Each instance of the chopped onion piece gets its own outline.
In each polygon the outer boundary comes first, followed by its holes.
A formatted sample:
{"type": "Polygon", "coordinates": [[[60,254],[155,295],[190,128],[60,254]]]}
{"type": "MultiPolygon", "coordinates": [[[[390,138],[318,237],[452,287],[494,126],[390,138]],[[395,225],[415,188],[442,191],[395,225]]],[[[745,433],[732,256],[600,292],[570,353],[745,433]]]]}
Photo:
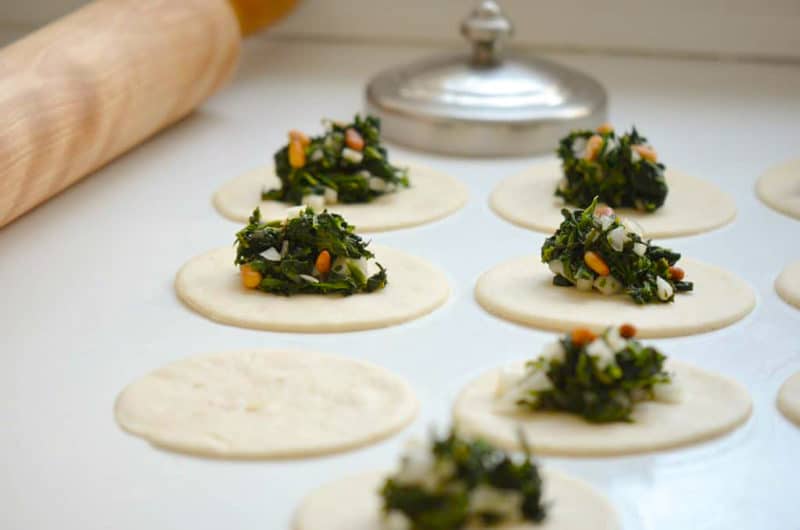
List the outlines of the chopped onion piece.
{"type": "Polygon", "coordinates": [[[299,277],[304,280],[312,284],[319,283],[319,279],[313,276],[304,274],[299,274],[299,277]]]}
{"type": "Polygon", "coordinates": [[[338,201],[338,194],[337,190],[329,187],[325,187],[324,192],[324,199],[326,204],[336,204],[338,201]]]}
{"type": "Polygon", "coordinates": [[[379,192],[386,192],[386,181],[381,178],[377,177],[373,177],[368,180],[369,187],[371,190],[379,192]]]}
{"type": "Polygon", "coordinates": [[[315,149],[310,156],[310,160],[314,162],[316,162],[322,159],[323,157],[323,151],[320,149],[315,149]]]}
{"type": "Polygon", "coordinates": [[[555,274],[564,276],[564,266],[561,260],[555,259],[557,260],[552,260],[548,262],[548,266],[553,273],[555,274]]]}
{"type": "Polygon", "coordinates": [[[668,301],[673,295],[673,289],[670,283],[658,275],[656,279],[657,294],[658,298],[663,301],[668,301]]]}
{"type": "Polygon", "coordinates": [[[644,256],[646,252],[647,248],[646,244],[640,242],[636,242],[633,246],[633,252],[639,256],[644,256]]]}
{"type": "Polygon", "coordinates": [[[669,383],[657,383],[653,385],[653,395],[655,400],[660,402],[674,404],[680,403],[683,399],[683,387],[673,377],[669,383]]]}
{"type": "Polygon", "coordinates": [[[605,295],[612,295],[618,293],[622,290],[622,285],[617,279],[610,275],[602,276],[594,280],[593,285],[599,292],[605,295]]]}
{"type": "Polygon", "coordinates": [[[302,202],[305,205],[311,208],[316,212],[321,212],[325,207],[325,200],[323,196],[313,194],[315,195],[307,195],[303,197],[302,202]]]}
{"type": "Polygon", "coordinates": [[[259,254],[267,260],[275,262],[280,261],[282,257],[280,253],[275,247],[270,247],[265,251],[259,254]]]}
{"type": "Polygon", "coordinates": [[[622,252],[624,249],[624,245],[627,238],[627,234],[625,228],[621,226],[618,226],[610,231],[607,235],[607,239],[612,249],[618,252],[622,252]]]}
{"type": "Polygon", "coordinates": [[[355,164],[361,163],[363,159],[363,154],[360,152],[352,149],[348,147],[344,147],[342,151],[342,157],[347,160],[355,164]]]}
{"type": "Polygon", "coordinates": [[[578,290],[583,291],[591,291],[593,283],[593,279],[589,278],[578,278],[575,283],[578,290]]]}
{"type": "Polygon", "coordinates": [[[615,353],[602,338],[597,338],[586,347],[586,353],[591,356],[596,358],[598,365],[602,368],[609,366],[615,362],[615,353]]]}

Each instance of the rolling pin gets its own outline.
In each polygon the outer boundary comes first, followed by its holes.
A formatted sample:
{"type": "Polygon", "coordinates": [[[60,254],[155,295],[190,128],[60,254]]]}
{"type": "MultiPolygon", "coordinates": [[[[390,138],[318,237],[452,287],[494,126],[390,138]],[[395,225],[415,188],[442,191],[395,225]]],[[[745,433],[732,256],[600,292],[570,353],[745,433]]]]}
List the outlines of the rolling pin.
{"type": "Polygon", "coordinates": [[[92,3],[0,50],[0,228],[184,116],[230,80],[240,57],[241,37],[271,22],[293,6],[294,0],[101,0],[92,3]]]}

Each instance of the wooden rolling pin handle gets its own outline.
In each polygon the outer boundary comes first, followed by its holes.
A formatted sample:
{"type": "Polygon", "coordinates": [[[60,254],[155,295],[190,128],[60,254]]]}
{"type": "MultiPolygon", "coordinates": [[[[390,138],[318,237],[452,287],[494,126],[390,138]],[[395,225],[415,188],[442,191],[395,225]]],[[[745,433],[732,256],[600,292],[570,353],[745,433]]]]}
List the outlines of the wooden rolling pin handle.
{"type": "Polygon", "coordinates": [[[162,128],[182,118],[225,83],[236,69],[241,43],[239,25],[232,8],[225,0],[104,0],[93,3],[0,50],[0,227],[123,153],[162,128]]]}

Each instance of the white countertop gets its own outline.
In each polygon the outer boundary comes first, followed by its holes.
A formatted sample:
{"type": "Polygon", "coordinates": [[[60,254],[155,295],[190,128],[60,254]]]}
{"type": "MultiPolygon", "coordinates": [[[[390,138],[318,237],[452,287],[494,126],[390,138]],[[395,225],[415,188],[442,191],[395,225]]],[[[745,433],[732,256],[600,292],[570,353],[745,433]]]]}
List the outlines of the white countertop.
{"type": "MultiPolygon", "coordinates": [[[[2,465],[0,528],[81,530],[99,528],[288,529],[292,509],[311,488],[351,472],[391,466],[405,437],[448,423],[450,402],[462,385],[483,370],[513,359],[531,357],[554,335],[510,324],[485,314],[471,297],[479,273],[505,258],[538,251],[545,235],[519,229],[499,219],[487,208],[488,193],[502,178],[528,165],[533,159],[491,160],[451,159],[392,149],[394,159],[418,160],[454,174],[468,185],[472,199],[462,211],[433,225],[377,235],[374,241],[402,248],[438,264],[448,272],[454,290],[448,305],[425,318],[389,329],[336,335],[304,335],[257,332],[212,323],[182,306],[171,289],[174,273],[188,258],[207,249],[230,243],[237,226],[216,214],[209,200],[216,187],[238,173],[269,160],[290,127],[316,131],[321,117],[347,118],[360,109],[365,79],[383,67],[428,53],[427,49],[258,41],[248,44],[237,80],[198,112],[0,232],[0,408],[2,465]],[[376,446],[327,458],[276,462],[233,462],[198,459],[158,450],[118,429],[111,412],[116,395],[128,382],[170,361],[194,354],[257,346],[307,348],[350,355],[383,365],[409,379],[422,402],[421,416],[406,432],[376,446]]],[[[763,207],[753,193],[755,179],[764,168],[800,154],[800,67],[573,55],[554,58],[595,75],[610,91],[612,121],[620,128],[636,123],[670,165],[720,184],[734,194],[740,213],[734,224],[712,233],[666,242],[685,254],[729,268],[744,277],[758,292],[758,306],[748,318],[724,330],[692,337],[653,341],[667,353],[740,380],[754,398],[754,415],[744,428],[717,441],[661,454],[613,459],[541,459],[543,463],[583,477],[608,494],[629,530],[800,528],[797,480],[800,469],[800,431],[777,413],[774,403],[779,384],[800,367],[800,341],[790,335],[800,327],[800,312],[779,300],[773,289],[774,278],[789,260],[800,258],[800,223],[763,207]]]]}

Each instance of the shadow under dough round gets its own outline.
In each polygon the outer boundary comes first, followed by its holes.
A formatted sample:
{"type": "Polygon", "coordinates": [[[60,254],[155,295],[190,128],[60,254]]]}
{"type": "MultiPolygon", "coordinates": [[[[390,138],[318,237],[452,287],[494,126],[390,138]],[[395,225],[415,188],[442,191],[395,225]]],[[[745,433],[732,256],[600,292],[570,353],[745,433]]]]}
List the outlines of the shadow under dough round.
{"type": "Polygon", "coordinates": [[[785,215],[795,218],[800,220],[800,159],[789,161],[769,169],[758,179],[756,186],[757,196],[769,207],[785,215]]]}
{"type": "Polygon", "coordinates": [[[800,371],[787,379],[780,388],[777,400],[778,407],[785,417],[800,427],[800,371]]]}
{"type": "Polygon", "coordinates": [[[498,446],[511,451],[521,450],[519,435],[520,429],[535,454],[584,457],[616,456],[657,451],[697,443],[726,434],[745,422],[751,414],[752,404],[746,388],[732,380],[675,360],[668,360],[666,370],[675,373],[682,386],[683,402],[672,404],[649,401],[638,403],[634,409],[632,423],[619,422],[599,424],[591,423],[576,415],[559,412],[539,412],[499,413],[494,411],[494,399],[498,370],[492,370],[467,385],[461,392],[454,406],[454,423],[461,434],[485,439],[498,446]]]}
{"type": "MultiPolygon", "coordinates": [[[[359,232],[379,232],[415,226],[435,221],[454,213],[466,204],[468,197],[467,187],[454,177],[423,166],[409,165],[410,187],[380,197],[366,204],[335,204],[328,207],[329,211],[342,215],[359,232]]],[[[223,185],[214,195],[213,202],[217,210],[224,216],[234,221],[245,223],[256,206],[260,206],[264,220],[284,219],[287,208],[291,206],[278,201],[260,201],[262,189],[278,188],[281,182],[274,174],[273,165],[256,169],[237,177],[223,185]]]]}
{"type": "Polygon", "coordinates": [[[120,426],[158,446],[181,452],[219,458],[276,458],[305,457],[344,451],[377,442],[397,432],[411,422],[417,413],[418,403],[410,387],[404,380],[382,368],[367,362],[324,354],[301,351],[249,350],[188,358],[167,365],[132,383],[121,392],[115,406],[115,415],[120,426]]]}
{"type": "Polygon", "coordinates": [[[385,327],[413,320],[431,312],[446,302],[450,289],[445,273],[421,259],[393,249],[371,244],[370,249],[388,272],[388,284],[384,289],[371,293],[360,293],[349,296],[300,294],[291,296],[282,296],[242,287],[237,268],[233,264],[236,250],[229,248],[219,248],[194,257],[181,268],[176,277],[175,286],[178,295],[190,308],[215,321],[235,326],[262,330],[296,332],[343,332],[385,327]]]}
{"type": "Polygon", "coordinates": [[[512,259],[500,264],[481,275],[475,287],[475,298],[485,310],[501,318],[536,328],[563,332],[582,326],[601,331],[611,323],[629,322],[637,327],[639,337],[669,337],[690,335],[720,329],[745,317],[755,307],[755,294],[749,285],[731,273],[717,267],[683,257],[678,264],[686,271],[686,280],[695,282],[695,291],[687,293],[677,293],[673,303],[636,304],[626,293],[609,296],[594,291],[582,292],[573,287],[553,286],[553,273],[537,257],[529,256],[512,259]]]}
{"type": "MultiPolygon", "coordinates": [[[[293,519],[292,530],[379,530],[384,527],[381,516],[382,499],[378,494],[387,474],[380,472],[369,472],[331,482],[311,492],[302,502],[296,511],[293,519]]],[[[501,530],[616,530],[621,527],[617,515],[607,498],[585,482],[545,468],[542,472],[544,500],[548,505],[547,517],[541,523],[503,525],[501,530]]]]}
{"type": "Polygon", "coordinates": [[[775,282],[775,289],[779,296],[786,302],[800,309],[800,260],[791,263],[780,273],[775,282]]]}
{"type": "MultiPolygon", "coordinates": [[[[665,176],[670,189],[664,205],[653,213],[646,213],[624,208],[617,209],[618,213],[639,223],[648,238],[662,238],[684,236],[706,232],[728,224],[736,217],[736,207],[732,197],[711,183],[668,169],[665,176]]],[[[565,205],[561,198],[556,197],[554,193],[562,176],[562,171],[558,161],[547,161],[531,167],[519,174],[505,179],[493,191],[490,198],[490,207],[503,219],[522,227],[551,234],[557,230],[563,220],[561,208],[575,209],[575,205],[565,205]]]]}

